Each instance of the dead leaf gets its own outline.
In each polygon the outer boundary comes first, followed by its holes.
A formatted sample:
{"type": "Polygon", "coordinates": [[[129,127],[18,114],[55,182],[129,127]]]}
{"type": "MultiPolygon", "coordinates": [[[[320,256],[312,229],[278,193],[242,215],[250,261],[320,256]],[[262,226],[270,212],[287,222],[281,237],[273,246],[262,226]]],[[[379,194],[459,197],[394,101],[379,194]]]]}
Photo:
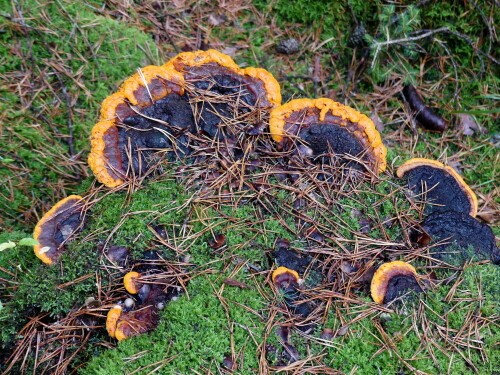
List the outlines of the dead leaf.
{"type": "Polygon", "coordinates": [[[283,343],[288,343],[290,334],[289,328],[286,326],[281,326],[277,328],[276,332],[277,334],[281,339],[283,343]]]}
{"type": "Polygon", "coordinates": [[[360,226],[360,233],[369,233],[371,230],[371,225],[372,221],[371,219],[366,217],[363,217],[359,219],[358,222],[360,226]]]}
{"type": "Polygon", "coordinates": [[[345,335],[348,331],[349,327],[347,324],[346,326],[344,326],[338,329],[335,335],[336,337],[345,335]]]}
{"type": "Polygon", "coordinates": [[[489,224],[491,224],[494,222],[495,218],[495,210],[491,209],[492,208],[485,207],[479,212],[478,212],[476,216],[478,217],[489,224]]]}
{"type": "Polygon", "coordinates": [[[225,23],[226,20],[227,22],[227,17],[221,14],[217,14],[214,13],[210,14],[207,21],[209,25],[215,26],[219,26],[225,23]]]}
{"type": "Polygon", "coordinates": [[[356,272],[357,272],[358,269],[360,269],[350,262],[346,261],[342,261],[340,265],[340,269],[345,273],[348,274],[352,274],[356,272]]]}
{"type": "Polygon", "coordinates": [[[460,161],[450,160],[449,159],[448,165],[454,169],[458,174],[462,175],[462,163],[460,161]]]}
{"type": "Polygon", "coordinates": [[[286,249],[290,248],[290,241],[286,239],[280,238],[276,240],[276,248],[279,249],[281,248],[286,249]]]}
{"type": "Polygon", "coordinates": [[[209,240],[209,244],[211,248],[216,249],[221,247],[225,245],[226,243],[226,239],[224,235],[222,234],[216,234],[214,240],[209,240]]]}
{"type": "Polygon", "coordinates": [[[224,359],[222,363],[223,367],[224,367],[229,370],[237,370],[238,367],[236,362],[234,358],[229,354],[224,358],[224,359]]]}
{"type": "Polygon", "coordinates": [[[335,335],[334,331],[330,328],[325,328],[321,333],[320,338],[324,340],[331,340],[335,335]]]}
{"type": "Polygon", "coordinates": [[[318,231],[316,227],[309,227],[305,232],[305,236],[306,238],[314,240],[318,242],[324,242],[324,238],[325,239],[322,233],[318,231]]]}
{"type": "Polygon", "coordinates": [[[459,124],[462,134],[466,136],[471,136],[475,134],[476,133],[483,133],[483,134],[487,132],[485,128],[481,127],[477,122],[473,116],[466,114],[460,113],[462,114],[458,114],[459,124]]]}
{"type": "Polygon", "coordinates": [[[298,350],[293,346],[287,343],[283,343],[285,344],[283,345],[290,359],[290,363],[292,363],[298,361],[300,357],[298,350]]]}

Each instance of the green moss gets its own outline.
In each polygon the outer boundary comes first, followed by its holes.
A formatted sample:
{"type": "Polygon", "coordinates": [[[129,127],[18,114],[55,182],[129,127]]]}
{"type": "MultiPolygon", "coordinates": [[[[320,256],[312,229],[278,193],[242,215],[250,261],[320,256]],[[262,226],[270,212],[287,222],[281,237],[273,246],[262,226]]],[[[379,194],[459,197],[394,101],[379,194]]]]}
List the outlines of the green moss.
{"type": "MultiPolygon", "coordinates": [[[[451,341],[444,343],[437,332],[445,327],[454,330],[461,330],[485,319],[493,319],[500,310],[500,291],[499,287],[500,271],[498,266],[487,264],[470,267],[463,273],[463,282],[455,294],[456,298],[450,302],[444,301],[453,285],[437,287],[421,295],[423,303],[416,298],[408,302],[408,306],[395,313],[381,315],[350,325],[347,335],[333,339],[334,348],[328,348],[324,361],[331,367],[347,373],[356,368],[360,374],[378,373],[392,375],[401,370],[405,373],[411,373],[399,357],[417,370],[430,373],[471,373],[468,364],[456,353],[450,356],[451,341]],[[387,340],[380,333],[380,327],[396,345],[392,350],[387,348],[375,356],[387,340]],[[422,345],[422,335],[433,337],[434,346],[422,345]],[[437,367],[432,357],[437,359],[437,367]],[[416,313],[417,308],[423,313],[416,313]]],[[[479,329],[479,335],[470,337],[483,342],[485,355],[489,358],[488,362],[482,361],[480,351],[459,346],[460,350],[465,350],[466,354],[481,374],[493,374],[500,369],[498,362],[499,354],[494,343],[499,340],[500,328],[493,324],[479,329]]],[[[335,316],[331,315],[325,326],[339,328],[339,323],[335,316]]]]}
{"type": "MultiPolygon", "coordinates": [[[[238,356],[239,374],[252,374],[258,370],[258,355],[257,348],[263,337],[264,329],[263,321],[257,314],[265,308],[266,303],[256,289],[240,289],[226,286],[222,292],[220,290],[224,276],[219,274],[199,277],[193,280],[189,288],[190,292],[189,298],[183,296],[177,300],[169,303],[161,315],[162,319],[158,328],[150,334],[128,339],[120,343],[116,350],[109,350],[94,359],[81,373],[85,375],[98,374],[125,374],[158,361],[165,360],[159,373],[164,374],[187,373],[217,371],[225,357],[231,353],[231,346],[234,342],[234,349],[238,356]],[[141,357],[135,361],[125,362],[121,358],[129,358],[142,351],[145,351],[141,357]],[[169,361],[164,359],[174,357],[169,361]]],[[[242,272],[232,277],[239,279],[253,286],[262,280],[252,278],[242,272]]],[[[145,370],[141,374],[149,372],[145,370]]]]}
{"type": "MultiPolygon", "coordinates": [[[[114,91],[125,78],[135,73],[135,69],[151,63],[151,57],[143,51],[151,51],[155,54],[156,49],[147,34],[109,18],[95,15],[89,8],[72,1],[43,2],[36,0],[29,0],[2,7],[8,14],[14,5],[27,26],[23,27],[13,21],[4,22],[0,36],[0,49],[1,53],[0,76],[4,82],[20,81],[15,77],[23,76],[27,85],[20,94],[15,88],[4,84],[0,89],[0,108],[2,112],[1,123],[8,124],[2,132],[3,141],[0,146],[0,153],[8,157],[9,163],[0,163],[0,179],[10,182],[0,186],[0,193],[9,200],[0,199],[0,209],[8,214],[0,216],[0,228],[22,228],[17,216],[32,209],[33,201],[51,201],[58,183],[65,192],[81,192],[79,185],[83,177],[89,172],[88,167],[76,164],[75,159],[84,164],[89,147],[88,137],[92,126],[97,121],[99,106],[103,99],[114,91]],[[79,156],[71,158],[67,140],[69,135],[68,116],[71,116],[74,153],[79,156]],[[26,74],[27,64],[31,67],[26,74]],[[39,17],[43,10],[44,17],[39,17]]],[[[28,215],[29,224],[34,225],[33,215],[28,215]]],[[[47,207],[36,206],[38,213],[47,207]]]]}

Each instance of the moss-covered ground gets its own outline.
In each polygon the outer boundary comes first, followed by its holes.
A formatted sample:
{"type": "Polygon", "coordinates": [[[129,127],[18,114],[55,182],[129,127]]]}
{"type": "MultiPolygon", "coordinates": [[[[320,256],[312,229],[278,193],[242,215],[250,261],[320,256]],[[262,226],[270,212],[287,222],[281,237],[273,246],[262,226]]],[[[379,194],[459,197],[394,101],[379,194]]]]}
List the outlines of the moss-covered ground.
{"type": "Polygon", "coordinates": [[[390,6],[378,1],[247,1],[215,2],[183,1],[161,2],[0,0],[0,245],[30,237],[35,223],[59,199],[73,193],[86,194],[93,203],[86,228],[70,245],[60,264],[49,268],[39,262],[29,246],[19,245],[0,250],[0,372],[13,373],[150,374],[225,373],[234,361],[233,373],[245,374],[282,372],[299,373],[392,374],[495,374],[500,372],[500,267],[483,263],[440,272],[422,253],[409,248],[406,230],[420,215],[393,178],[393,169],[411,156],[435,158],[456,167],[479,197],[479,215],[498,235],[498,127],[499,75],[497,27],[500,15],[494,1],[460,2],[422,1],[412,8],[409,2],[394,2],[390,6]],[[272,72],[281,83],[284,102],[297,97],[330,97],[370,115],[376,121],[388,150],[388,172],[379,180],[306,197],[304,207],[294,206],[301,181],[280,183],[271,179],[274,188],[242,194],[233,201],[205,199],[195,186],[184,187],[185,178],[169,172],[130,191],[111,192],[97,185],[87,164],[90,130],[98,116],[100,102],[141,66],[163,63],[178,52],[209,47],[231,54],[241,66],[261,66],[272,72]],[[126,294],[120,283],[126,268],[111,265],[101,253],[110,246],[127,246],[137,260],[148,250],[154,250],[188,275],[185,291],[163,309],[157,330],[116,344],[103,327],[106,311],[126,294]],[[398,306],[380,307],[371,302],[364,274],[343,272],[343,279],[328,280],[320,274],[333,275],[347,261],[379,262],[401,258],[413,262],[421,274],[435,272],[440,284],[398,306]],[[270,271],[275,265],[271,253],[279,239],[289,239],[292,248],[315,258],[304,276],[313,313],[311,319],[319,325],[308,335],[293,327],[287,344],[278,328],[299,323],[284,310],[283,297],[270,281],[270,271]],[[405,82],[412,82],[451,123],[443,134],[426,132],[416,125],[399,93],[405,82]],[[291,38],[299,40],[300,50],[291,56],[276,53],[276,43],[291,38]],[[326,246],[305,234],[314,225],[326,236],[326,246]],[[222,232],[227,242],[220,250],[210,247],[210,240],[222,232]],[[63,366],[54,366],[54,359],[40,360],[51,354],[70,360],[63,366]],[[435,30],[446,27],[445,31],[420,39],[421,30],[435,30]],[[366,32],[357,43],[353,37],[362,24],[366,32]],[[162,226],[168,240],[160,240],[154,230],[162,226]],[[335,332],[332,339],[320,337],[326,327],[335,332]],[[226,278],[245,283],[248,289],[228,284],[226,278]],[[410,41],[379,44],[400,39],[410,41]]]}

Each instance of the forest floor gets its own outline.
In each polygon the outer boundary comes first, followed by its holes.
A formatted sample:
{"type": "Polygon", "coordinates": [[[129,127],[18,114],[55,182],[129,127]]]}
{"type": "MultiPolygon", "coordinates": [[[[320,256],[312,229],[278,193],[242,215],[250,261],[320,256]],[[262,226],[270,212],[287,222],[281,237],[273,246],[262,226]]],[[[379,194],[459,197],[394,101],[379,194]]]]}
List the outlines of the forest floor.
{"type": "MultiPolygon", "coordinates": [[[[436,159],[454,168],[478,195],[478,218],[499,234],[500,84],[498,29],[500,14],[496,1],[448,2],[428,1],[364,2],[231,0],[203,2],[195,0],[143,1],[0,0],[0,373],[150,374],[220,373],[437,374],[500,374],[500,268],[482,261],[448,265],[443,271],[429,258],[429,249],[413,249],[407,234],[423,214],[422,207],[411,202],[395,175],[396,168],[411,157],[436,159]],[[330,98],[370,116],[387,147],[387,171],[367,182],[341,178],[330,184],[311,171],[294,180],[276,181],[271,175],[276,163],[268,154],[256,174],[220,172],[226,178],[200,187],[194,173],[179,173],[179,164],[165,166],[164,173],[122,190],[109,190],[97,183],[87,163],[90,130],[97,121],[101,103],[140,67],[163,64],[181,52],[212,48],[231,56],[240,67],[265,67],[280,83],[284,103],[297,98],[330,98]],[[104,325],[107,310],[126,295],[120,281],[133,264],[112,268],[103,255],[112,246],[128,246],[134,259],[142,259],[146,250],[156,250],[166,259],[161,265],[169,284],[180,287],[181,294],[162,311],[159,327],[151,333],[119,342],[108,337],[104,325]],[[83,194],[92,205],[86,229],[71,244],[60,265],[48,267],[40,263],[29,246],[35,224],[58,201],[71,194],[83,194]],[[384,261],[407,260],[436,281],[427,291],[402,303],[387,306],[373,303],[369,293],[370,269],[384,261]],[[277,262],[272,253],[282,247],[291,249],[309,261],[299,276],[304,279],[303,298],[313,311],[305,321],[289,311],[283,295],[270,279],[277,262]],[[437,109],[449,124],[444,132],[429,132],[416,121],[400,91],[411,82],[430,106],[437,109]],[[225,239],[219,245],[211,243],[222,233],[225,239]]],[[[274,147],[264,131],[262,144],[274,147]]]]}

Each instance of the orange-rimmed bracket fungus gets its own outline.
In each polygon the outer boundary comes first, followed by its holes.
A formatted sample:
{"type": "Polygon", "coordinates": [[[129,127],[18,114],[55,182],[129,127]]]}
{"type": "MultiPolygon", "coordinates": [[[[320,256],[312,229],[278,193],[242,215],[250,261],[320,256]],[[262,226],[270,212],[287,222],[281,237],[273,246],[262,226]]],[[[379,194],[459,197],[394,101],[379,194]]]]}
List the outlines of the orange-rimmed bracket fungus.
{"type": "Polygon", "coordinates": [[[416,228],[412,234],[413,241],[422,246],[431,244],[430,254],[433,258],[445,261],[454,265],[460,265],[471,259],[476,261],[489,260],[496,264],[500,264],[500,250],[497,246],[495,236],[491,228],[468,214],[452,211],[445,212],[435,212],[426,217],[417,230],[416,228]]]}
{"type": "Polygon", "coordinates": [[[100,121],[93,127],[91,137],[91,150],[88,161],[93,173],[99,181],[109,187],[115,187],[121,184],[129,177],[143,175],[156,161],[156,153],[161,150],[168,156],[188,153],[188,139],[183,133],[193,127],[191,108],[184,97],[183,76],[174,70],[156,66],[149,66],[139,70],[139,72],[126,80],[121,87],[118,92],[106,98],[102,104],[100,121]]]}
{"type": "Polygon", "coordinates": [[[299,276],[297,272],[291,269],[284,267],[278,267],[272,274],[272,280],[274,285],[278,288],[282,290],[286,290],[291,287],[297,290],[298,286],[299,280],[299,276]]]}
{"type": "Polygon", "coordinates": [[[428,203],[426,207],[427,212],[438,212],[453,211],[465,213],[475,217],[477,212],[478,206],[477,197],[459,174],[451,167],[437,161],[423,158],[412,158],[404,163],[397,169],[396,173],[399,178],[405,178],[408,182],[408,187],[419,199],[424,200],[428,203]]]}
{"type": "Polygon", "coordinates": [[[59,259],[65,248],[66,242],[70,239],[72,235],[81,230],[85,219],[85,201],[81,196],[75,195],[71,195],[55,204],[40,220],[35,227],[33,237],[39,243],[34,246],[35,255],[47,264],[51,264],[59,259]]]}
{"type": "Polygon", "coordinates": [[[357,169],[363,169],[358,163],[352,161],[352,156],[360,159],[376,174],[384,171],[386,167],[386,149],[382,142],[380,135],[372,121],[365,115],[351,108],[326,98],[318,99],[295,99],[271,111],[270,126],[271,137],[283,148],[298,147],[308,150],[302,153],[316,158],[332,153],[337,156],[342,163],[357,169]]]}
{"type": "Polygon", "coordinates": [[[382,264],[374,273],[371,284],[371,296],[376,303],[383,304],[390,302],[402,295],[412,290],[416,292],[422,292],[422,288],[419,283],[420,276],[417,273],[414,267],[408,263],[401,261],[394,261],[388,263],[382,264]]]}
{"type": "Polygon", "coordinates": [[[163,66],[148,66],[126,80],[118,92],[103,101],[100,120],[92,130],[89,164],[98,180],[109,187],[115,187],[135,176],[143,176],[162,161],[182,158],[192,152],[192,142],[203,134],[219,139],[239,131],[239,127],[261,122],[260,112],[253,109],[269,111],[281,102],[280,86],[272,75],[263,69],[253,68],[240,69],[230,57],[214,50],[181,53],[163,66]]]}
{"type": "Polygon", "coordinates": [[[170,67],[183,74],[187,91],[194,109],[196,124],[212,138],[220,139],[229,136],[237,136],[240,131],[240,125],[249,126],[262,121],[258,110],[269,112],[275,107],[281,104],[281,97],[280,86],[274,77],[266,69],[250,67],[242,69],[228,56],[214,50],[181,53],[169,61],[165,66],[170,67]]]}

